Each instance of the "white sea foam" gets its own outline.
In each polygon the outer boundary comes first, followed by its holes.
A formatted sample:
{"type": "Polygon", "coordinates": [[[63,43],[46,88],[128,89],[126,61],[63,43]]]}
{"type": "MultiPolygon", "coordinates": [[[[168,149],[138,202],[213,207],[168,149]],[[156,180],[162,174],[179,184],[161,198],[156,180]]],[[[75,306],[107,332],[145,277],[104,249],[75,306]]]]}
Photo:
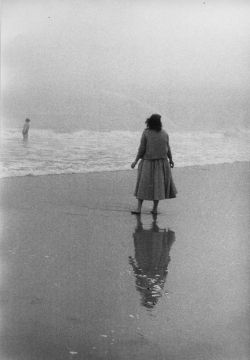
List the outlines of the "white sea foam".
{"type": "MultiPolygon", "coordinates": [[[[122,131],[100,132],[86,130],[70,133],[56,133],[50,130],[31,129],[29,143],[23,143],[19,129],[6,129],[1,133],[0,177],[24,176],[28,175],[65,174],[120,170],[128,169],[136,154],[140,138],[140,133],[136,132],[122,131]]],[[[180,167],[196,165],[227,163],[250,160],[250,130],[233,129],[225,132],[198,132],[174,133],[170,134],[170,140],[175,162],[175,166],[180,167]]]]}

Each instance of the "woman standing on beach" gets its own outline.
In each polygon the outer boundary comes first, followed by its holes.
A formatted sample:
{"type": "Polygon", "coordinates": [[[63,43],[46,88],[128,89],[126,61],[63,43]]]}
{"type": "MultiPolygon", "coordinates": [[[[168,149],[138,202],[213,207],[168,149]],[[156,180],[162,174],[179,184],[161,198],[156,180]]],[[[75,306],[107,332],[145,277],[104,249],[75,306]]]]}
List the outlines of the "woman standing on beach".
{"type": "Polygon", "coordinates": [[[131,212],[134,214],[140,214],[141,212],[142,204],[144,200],[150,200],[154,203],[152,211],[153,214],[157,214],[158,205],[160,200],[171,198],[175,198],[177,191],[172,178],[171,170],[174,166],[174,164],[169,143],[169,135],[162,129],[161,116],[157,114],[154,114],[146,120],[147,127],[142,134],[141,141],[135,161],[130,165],[133,169],[141,158],[138,169],[138,173],[136,186],[134,194],[138,200],[138,206],[136,210],[131,212]]]}

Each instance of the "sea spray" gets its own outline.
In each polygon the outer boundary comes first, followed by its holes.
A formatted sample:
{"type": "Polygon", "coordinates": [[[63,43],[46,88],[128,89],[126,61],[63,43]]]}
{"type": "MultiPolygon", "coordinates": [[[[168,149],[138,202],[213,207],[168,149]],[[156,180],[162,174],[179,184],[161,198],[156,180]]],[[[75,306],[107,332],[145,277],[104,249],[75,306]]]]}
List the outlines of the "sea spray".
{"type": "MultiPolygon", "coordinates": [[[[30,137],[27,143],[23,142],[19,129],[4,129],[1,134],[0,177],[24,176],[28,175],[65,174],[121,170],[130,169],[130,164],[134,160],[139,144],[141,132],[119,131],[101,132],[86,130],[67,133],[31,128],[30,137]]],[[[176,167],[211,164],[230,163],[237,161],[250,161],[250,131],[242,129],[233,129],[222,132],[181,132],[170,133],[170,142],[176,167]]]]}

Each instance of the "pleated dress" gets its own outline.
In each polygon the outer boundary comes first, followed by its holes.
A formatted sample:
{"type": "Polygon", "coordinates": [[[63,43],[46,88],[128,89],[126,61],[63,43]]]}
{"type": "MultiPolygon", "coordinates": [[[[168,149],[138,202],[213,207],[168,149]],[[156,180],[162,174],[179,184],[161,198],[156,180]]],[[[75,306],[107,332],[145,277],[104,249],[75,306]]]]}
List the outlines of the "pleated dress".
{"type": "Polygon", "coordinates": [[[134,194],[137,199],[146,200],[159,200],[175,198],[177,193],[177,190],[173,180],[171,169],[168,158],[172,158],[169,142],[169,136],[164,130],[158,131],[147,129],[142,134],[140,146],[138,150],[138,156],[140,156],[141,160],[138,167],[138,172],[136,185],[134,194]]]}

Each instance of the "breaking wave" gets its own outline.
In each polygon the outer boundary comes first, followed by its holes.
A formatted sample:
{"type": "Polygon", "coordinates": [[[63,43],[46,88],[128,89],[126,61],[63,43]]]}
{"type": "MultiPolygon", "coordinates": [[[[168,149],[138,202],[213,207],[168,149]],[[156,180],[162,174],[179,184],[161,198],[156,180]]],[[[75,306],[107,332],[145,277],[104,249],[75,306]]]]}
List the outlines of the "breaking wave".
{"type": "MultiPolygon", "coordinates": [[[[20,129],[6,129],[1,132],[0,177],[26,176],[30,175],[65,174],[121,170],[129,169],[137,151],[141,134],[139,132],[119,131],[102,132],[85,130],[69,133],[57,133],[51,130],[31,129],[29,141],[25,143],[22,139],[20,129]]],[[[240,129],[232,129],[222,132],[178,132],[170,134],[170,141],[176,167],[182,167],[196,165],[227,163],[250,160],[250,130],[240,129]]]]}

